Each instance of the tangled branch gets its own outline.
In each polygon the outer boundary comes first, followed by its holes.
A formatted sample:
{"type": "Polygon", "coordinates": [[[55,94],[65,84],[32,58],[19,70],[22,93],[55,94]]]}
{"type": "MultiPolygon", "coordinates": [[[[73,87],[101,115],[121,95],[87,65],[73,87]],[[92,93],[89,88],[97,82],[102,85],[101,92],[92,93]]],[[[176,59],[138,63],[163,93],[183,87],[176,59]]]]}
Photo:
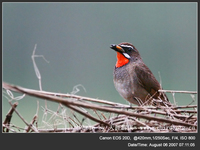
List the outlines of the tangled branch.
{"type": "MultiPolygon", "coordinates": [[[[27,131],[36,132],[197,132],[197,114],[196,105],[164,107],[164,106],[157,107],[151,106],[135,106],[131,107],[127,105],[112,102],[104,100],[97,99],[70,94],[54,93],[53,92],[39,91],[16,86],[3,82],[3,88],[6,90],[12,91],[25,94],[39,98],[43,100],[53,101],[69,108],[74,111],[91,120],[98,123],[90,128],[84,128],[81,123],[81,121],[78,121],[76,128],[70,123],[73,127],[69,128],[59,129],[40,129],[30,128],[34,123],[35,117],[29,125],[27,131]],[[85,110],[87,109],[92,110],[98,116],[95,116],[85,110]],[[103,114],[105,113],[116,114],[112,118],[111,115],[107,117],[103,114]],[[182,130],[182,128],[186,128],[190,130],[182,130]],[[192,110],[188,110],[186,108],[192,108],[192,110]],[[185,108],[186,110],[181,110],[185,108]]],[[[3,121],[3,128],[9,130],[10,128],[7,121],[3,121]]],[[[70,122],[69,119],[68,117],[68,122],[70,122]]],[[[16,109],[12,107],[14,110],[16,109]]]]}

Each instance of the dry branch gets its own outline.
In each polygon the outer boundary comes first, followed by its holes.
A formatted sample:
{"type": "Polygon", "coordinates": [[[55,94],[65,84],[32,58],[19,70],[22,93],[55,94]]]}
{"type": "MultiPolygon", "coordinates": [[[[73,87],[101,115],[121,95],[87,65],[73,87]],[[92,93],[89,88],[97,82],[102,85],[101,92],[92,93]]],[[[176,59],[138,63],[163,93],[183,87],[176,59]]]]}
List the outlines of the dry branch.
{"type": "Polygon", "coordinates": [[[8,128],[10,126],[10,121],[11,121],[12,115],[16,107],[17,107],[18,103],[16,102],[13,104],[13,107],[11,107],[11,108],[7,114],[6,117],[3,123],[4,126],[3,126],[3,132],[9,132],[9,128],[8,128]],[[4,131],[5,129],[6,128],[6,131],[4,131]],[[6,127],[7,127],[7,128],[6,127]]]}
{"type": "Polygon", "coordinates": [[[159,92],[163,92],[172,93],[179,93],[192,94],[197,94],[197,92],[195,91],[182,91],[168,90],[159,90],[159,92]]]}
{"type": "MultiPolygon", "coordinates": [[[[197,126],[196,122],[197,118],[196,116],[197,112],[196,110],[177,110],[180,108],[184,108],[184,107],[160,107],[146,106],[140,107],[142,106],[136,106],[132,107],[118,103],[111,102],[104,100],[102,100],[91,98],[68,94],[53,93],[51,92],[39,91],[16,86],[3,82],[3,89],[9,90],[21,93],[40,98],[44,100],[47,100],[59,103],[69,108],[98,123],[99,127],[103,125],[106,129],[106,127],[112,127],[113,123],[112,118],[106,119],[104,115],[104,120],[101,119],[97,113],[97,117],[95,117],[88,113],[83,111],[80,107],[89,109],[118,114],[130,117],[126,117],[122,118],[122,122],[120,123],[126,124],[130,124],[135,125],[135,123],[141,125],[148,127],[151,131],[156,132],[159,130],[152,129],[152,121],[156,122],[161,125],[164,123],[165,124],[176,126],[192,127],[196,130],[197,126]],[[148,122],[151,122],[150,124],[138,120],[137,118],[148,120],[148,122]],[[156,114],[166,116],[162,117],[156,116],[156,114]],[[123,108],[131,108],[126,110],[123,108]],[[192,113],[195,115],[190,115],[188,114],[192,113]],[[187,115],[180,113],[187,113],[187,115]],[[89,103],[85,101],[91,102],[89,103]],[[93,104],[98,103],[100,104],[93,104]],[[104,104],[105,106],[101,105],[104,104]]],[[[109,130],[103,130],[106,132],[111,131],[109,130]]],[[[185,107],[186,108],[189,108],[189,106],[185,107]]],[[[93,112],[98,113],[96,111],[93,112]]],[[[39,132],[42,130],[38,130],[39,132]]],[[[50,130],[53,131],[55,130],[50,130]]]]}

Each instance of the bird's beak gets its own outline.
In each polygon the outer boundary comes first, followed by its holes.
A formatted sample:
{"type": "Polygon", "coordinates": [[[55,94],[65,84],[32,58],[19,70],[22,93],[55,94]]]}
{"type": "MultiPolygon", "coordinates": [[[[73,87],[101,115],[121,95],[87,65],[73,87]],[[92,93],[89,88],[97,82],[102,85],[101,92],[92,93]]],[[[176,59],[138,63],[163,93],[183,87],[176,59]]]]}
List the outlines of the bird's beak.
{"type": "Polygon", "coordinates": [[[112,49],[118,52],[123,53],[125,52],[123,48],[115,44],[113,44],[109,47],[112,49]]]}

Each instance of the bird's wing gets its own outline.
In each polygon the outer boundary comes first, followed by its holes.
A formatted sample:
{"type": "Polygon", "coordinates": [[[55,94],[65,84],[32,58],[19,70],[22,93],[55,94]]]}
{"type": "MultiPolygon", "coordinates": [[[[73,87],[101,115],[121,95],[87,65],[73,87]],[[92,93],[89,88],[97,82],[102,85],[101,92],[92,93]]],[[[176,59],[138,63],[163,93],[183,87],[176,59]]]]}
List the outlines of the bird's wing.
{"type": "Polygon", "coordinates": [[[154,98],[156,99],[161,98],[165,104],[163,103],[159,103],[162,105],[167,106],[165,105],[171,106],[171,104],[165,93],[159,93],[158,90],[161,89],[162,89],[159,83],[156,79],[153,74],[147,66],[143,63],[141,63],[138,67],[138,64],[135,68],[136,76],[137,74],[139,84],[154,98]]]}
{"type": "Polygon", "coordinates": [[[137,74],[139,84],[149,93],[154,97],[154,96],[156,97],[158,96],[158,92],[157,92],[160,88],[161,90],[161,87],[159,83],[156,79],[153,74],[150,70],[144,63],[140,63],[139,67],[138,64],[135,68],[136,76],[137,74]]]}

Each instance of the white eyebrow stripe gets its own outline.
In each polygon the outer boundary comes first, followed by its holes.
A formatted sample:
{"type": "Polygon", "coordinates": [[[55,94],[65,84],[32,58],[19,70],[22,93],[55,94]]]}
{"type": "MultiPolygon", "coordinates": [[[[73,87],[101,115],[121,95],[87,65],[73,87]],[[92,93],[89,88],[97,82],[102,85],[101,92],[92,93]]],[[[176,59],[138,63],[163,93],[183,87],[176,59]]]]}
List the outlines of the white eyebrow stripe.
{"type": "Polygon", "coordinates": [[[133,47],[129,45],[119,45],[122,47],[129,47],[133,49],[133,47]]]}

